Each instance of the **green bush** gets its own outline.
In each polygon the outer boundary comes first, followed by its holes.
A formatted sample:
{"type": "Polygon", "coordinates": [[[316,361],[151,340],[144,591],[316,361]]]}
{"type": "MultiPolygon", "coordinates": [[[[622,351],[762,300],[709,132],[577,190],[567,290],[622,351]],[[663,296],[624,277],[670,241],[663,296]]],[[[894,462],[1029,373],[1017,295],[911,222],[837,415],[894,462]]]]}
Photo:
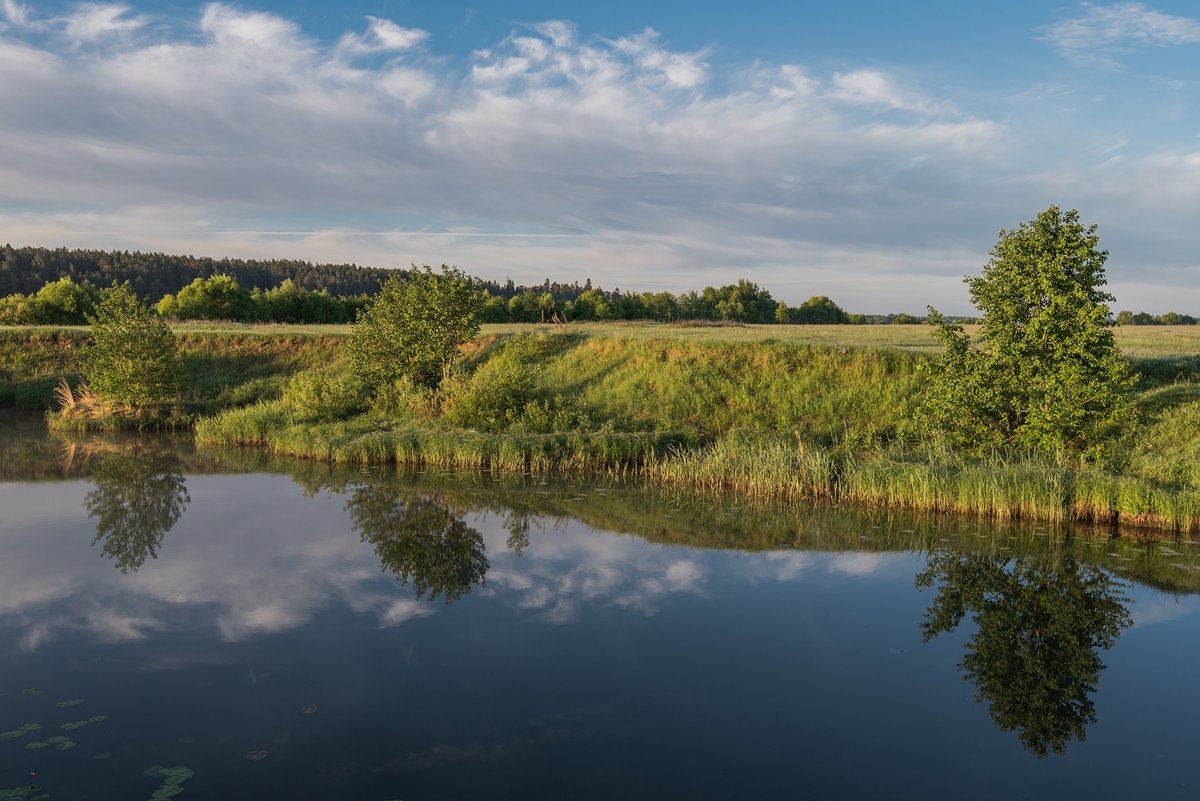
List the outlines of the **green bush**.
{"type": "Polygon", "coordinates": [[[306,371],[297,374],[290,379],[283,390],[282,400],[293,414],[294,419],[313,421],[331,421],[348,418],[367,409],[367,392],[363,383],[353,375],[306,371]]]}
{"type": "Polygon", "coordinates": [[[179,389],[181,369],[174,335],[162,320],[154,316],[138,298],[127,282],[102,290],[94,315],[90,317],[93,343],[86,352],[84,367],[85,378],[91,390],[107,401],[126,408],[139,408],[164,405],[175,401],[179,389]]]}
{"type": "Polygon", "coordinates": [[[515,421],[522,410],[533,398],[533,381],[530,366],[520,351],[509,346],[500,354],[486,362],[468,377],[456,376],[446,383],[444,411],[447,419],[453,426],[486,431],[502,431],[515,421]]]}
{"type": "Polygon", "coordinates": [[[400,420],[427,419],[436,416],[440,410],[440,396],[438,392],[426,386],[417,383],[406,376],[379,386],[370,400],[370,411],[376,415],[400,420]]]}

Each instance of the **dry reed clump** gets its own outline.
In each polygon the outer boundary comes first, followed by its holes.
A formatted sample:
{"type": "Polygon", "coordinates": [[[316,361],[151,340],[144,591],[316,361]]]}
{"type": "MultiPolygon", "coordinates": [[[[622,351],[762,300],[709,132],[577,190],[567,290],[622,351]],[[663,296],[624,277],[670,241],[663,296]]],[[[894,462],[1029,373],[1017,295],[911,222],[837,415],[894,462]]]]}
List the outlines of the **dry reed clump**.
{"type": "Polygon", "coordinates": [[[58,405],[57,418],[63,421],[95,421],[111,417],[117,410],[113,405],[93,392],[86,384],[81,383],[77,388],[73,389],[65,378],[61,378],[53,393],[54,398],[58,405]]]}

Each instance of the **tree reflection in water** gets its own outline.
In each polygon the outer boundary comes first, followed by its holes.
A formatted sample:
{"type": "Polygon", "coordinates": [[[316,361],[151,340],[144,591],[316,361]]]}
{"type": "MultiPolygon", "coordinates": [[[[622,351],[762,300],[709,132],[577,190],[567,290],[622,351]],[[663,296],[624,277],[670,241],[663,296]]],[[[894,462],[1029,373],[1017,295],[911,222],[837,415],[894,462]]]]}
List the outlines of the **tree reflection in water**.
{"type": "Polygon", "coordinates": [[[1124,605],[1124,587],[1102,569],[1066,555],[1043,559],[937,552],[916,579],[917,587],[937,587],[938,593],[921,623],[925,641],[956,628],[969,612],[979,628],[965,645],[966,654],[959,666],[967,680],[977,688],[977,700],[987,702],[994,723],[1004,731],[1017,731],[1022,743],[1040,757],[1063,752],[1072,739],[1086,740],[1086,727],[1095,720],[1092,696],[1104,667],[1097,650],[1110,648],[1132,619],[1124,605]]]}
{"type": "Polygon", "coordinates": [[[98,520],[93,545],[100,544],[102,553],[123,573],[138,570],[148,557],[154,560],[166,534],[176,523],[190,502],[184,477],[180,472],[178,459],[170,452],[135,452],[106,454],[99,457],[89,476],[94,486],[84,499],[84,507],[90,517],[98,520]]]}
{"type": "Polygon", "coordinates": [[[427,597],[432,601],[440,595],[447,602],[458,600],[476,584],[481,584],[490,565],[485,553],[482,535],[457,516],[435,496],[403,496],[384,486],[356,485],[346,506],[363,541],[372,544],[383,567],[393,572],[403,584],[412,583],[418,598],[427,597]]]}

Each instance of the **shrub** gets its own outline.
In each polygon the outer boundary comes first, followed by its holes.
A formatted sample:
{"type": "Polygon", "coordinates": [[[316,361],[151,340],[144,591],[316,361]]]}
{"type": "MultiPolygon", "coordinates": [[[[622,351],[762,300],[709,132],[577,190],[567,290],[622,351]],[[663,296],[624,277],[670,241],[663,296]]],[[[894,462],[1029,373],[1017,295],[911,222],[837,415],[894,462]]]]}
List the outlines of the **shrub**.
{"type": "Polygon", "coordinates": [[[170,404],[179,392],[180,366],[174,335],[162,320],[154,316],[133,292],[126,281],[103,290],[93,316],[88,318],[92,326],[92,344],[85,353],[84,373],[89,387],[103,399],[126,408],[137,408],[170,404]]]}

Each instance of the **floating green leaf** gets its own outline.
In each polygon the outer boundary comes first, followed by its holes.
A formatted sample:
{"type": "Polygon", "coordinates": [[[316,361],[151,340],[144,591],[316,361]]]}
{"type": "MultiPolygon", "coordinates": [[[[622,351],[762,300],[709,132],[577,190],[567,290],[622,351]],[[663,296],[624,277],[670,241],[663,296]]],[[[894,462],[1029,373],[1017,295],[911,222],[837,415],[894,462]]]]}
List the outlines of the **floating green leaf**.
{"type": "Polygon", "coordinates": [[[43,725],[39,723],[27,723],[14,730],[0,733],[0,739],[14,739],[22,737],[32,732],[43,728],[43,725]]]}
{"type": "Polygon", "coordinates": [[[58,750],[63,751],[69,750],[77,746],[77,742],[67,736],[58,736],[47,738],[48,743],[55,745],[58,750]]]}
{"type": "Polygon", "coordinates": [[[31,750],[39,750],[47,747],[51,744],[49,742],[37,741],[33,741],[35,742],[30,742],[25,745],[25,748],[31,750]]]}
{"type": "Polygon", "coordinates": [[[105,721],[109,719],[109,716],[105,715],[98,715],[87,719],[70,722],[62,725],[61,728],[65,730],[75,730],[91,724],[105,721]]]}
{"type": "Polygon", "coordinates": [[[184,791],[183,783],[194,775],[194,771],[184,766],[178,766],[169,768],[158,765],[154,765],[143,772],[143,776],[149,778],[162,777],[163,783],[150,795],[150,801],[158,801],[178,795],[184,791]]]}
{"type": "Polygon", "coordinates": [[[79,698],[77,699],[64,700],[56,703],[56,706],[60,708],[69,708],[77,706],[84,703],[85,699],[79,698]]]}

